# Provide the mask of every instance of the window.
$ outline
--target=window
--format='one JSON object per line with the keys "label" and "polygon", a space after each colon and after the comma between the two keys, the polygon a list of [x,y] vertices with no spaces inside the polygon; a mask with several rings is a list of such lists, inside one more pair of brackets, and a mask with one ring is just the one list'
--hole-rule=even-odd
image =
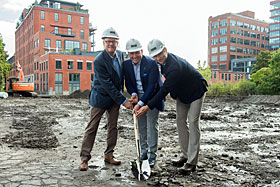
{"label": "window", "polygon": [[60,60],[56,60],[56,70],[61,70],[62,68],[62,61]]}
{"label": "window", "polygon": [[250,53],[249,48],[243,48],[243,53],[245,54],[249,54]]}
{"label": "window", "polygon": [[223,28],[225,29],[220,29],[220,35],[226,35],[227,33],[227,28]]}
{"label": "window", "polygon": [[220,38],[220,44],[224,44],[227,43],[227,37],[222,37],[224,38]]}
{"label": "window", "polygon": [[82,39],[84,39],[84,30],[80,30],[81,38]]}
{"label": "window", "polygon": [[234,46],[230,46],[230,52],[236,52],[236,47]]}
{"label": "window", "polygon": [[246,37],[250,37],[250,32],[248,31],[244,31],[244,36]]}
{"label": "window", "polygon": [[243,30],[238,29],[237,31],[237,35],[242,36],[243,36]]}
{"label": "window", "polygon": [[75,91],[80,89],[80,74],[78,73],[70,73],[69,76],[69,93],[71,93]]}
{"label": "window", "polygon": [[87,62],[87,70],[90,70],[91,72],[92,68],[92,62]]}
{"label": "window", "polygon": [[212,39],[211,41],[211,45],[217,45],[218,43],[218,39],[216,38],[217,39]]}
{"label": "window", "polygon": [[68,35],[72,35],[72,29],[70,28],[68,28]]}
{"label": "window", "polygon": [[244,45],[250,45],[250,41],[245,39],[244,41]]}
{"label": "window", "polygon": [[218,30],[213,30],[211,33],[212,38],[213,37],[218,36]]}
{"label": "window", "polygon": [[251,41],[251,46],[256,47],[256,41]]}
{"label": "window", "polygon": [[220,21],[220,27],[228,26],[227,25],[227,20],[224,20]]}
{"label": "window", "polygon": [[256,25],[251,25],[251,30],[256,30]]}
{"label": "window", "polygon": [[227,59],[227,55],[220,55],[220,61],[226,61]]}
{"label": "window", "polygon": [[231,74],[228,74],[228,80],[231,80]]}
{"label": "window", "polygon": [[236,29],[232,28],[230,30],[230,34],[231,34],[235,35],[236,33]]}
{"label": "window", "polygon": [[250,29],[250,24],[244,23],[244,28],[246,29]]}
{"label": "window", "polygon": [[256,54],[256,50],[254,49],[250,49],[250,53],[251,55],[255,55]]}
{"label": "window", "polygon": [[211,54],[214,54],[218,52],[218,48],[217,47],[213,47],[212,49],[211,47]]}
{"label": "window", "polygon": [[230,20],[230,25],[234,27],[236,26],[236,20]]}
{"label": "window", "polygon": [[80,24],[83,25],[84,25],[84,17],[82,15],[80,18]]}
{"label": "window", "polygon": [[242,47],[236,47],[237,51],[237,53],[243,53],[243,51]]}
{"label": "window", "polygon": [[68,60],[67,63],[67,69],[69,70],[73,70],[73,61]]}
{"label": "window", "polygon": [[220,50],[219,48],[220,52],[220,53],[227,52],[227,46],[220,46]]}
{"label": "window", "polygon": [[41,25],[41,32],[45,32],[45,26],[43,25]]}
{"label": "window", "polygon": [[243,22],[239,22],[238,20],[237,25],[238,27],[243,28]]}
{"label": "window", "polygon": [[59,20],[59,14],[57,13],[55,13],[55,22],[58,22]]}
{"label": "window", "polygon": [[72,20],[71,15],[68,15],[68,23],[71,24],[72,22]]}
{"label": "window", "polygon": [[218,28],[218,22],[215,22],[211,24],[211,28],[213,29]]}
{"label": "window", "polygon": [[56,48],[62,48],[61,44],[61,40],[56,40]]}
{"label": "window", "polygon": [[87,43],[85,42],[82,43],[82,48],[83,50],[87,50]]}
{"label": "window", "polygon": [[55,94],[62,94],[63,92],[63,73],[55,73]]}
{"label": "window", "polygon": [[211,62],[217,62],[217,56],[211,56]]}
{"label": "window", "polygon": [[75,48],[80,48],[80,44],[79,41],[65,40],[65,50],[71,50]]}
{"label": "window", "polygon": [[45,39],[45,47],[50,47],[51,45],[51,40],[49,39]]}
{"label": "window", "polygon": [[239,38],[237,38],[237,44],[239,44],[243,45],[243,39]]}
{"label": "window", "polygon": [[45,12],[43,11],[41,11],[41,20],[45,20]]}
{"label": "window", "polygon": [[83,62],[82,61],[78,61],[77,64],[77,70],[83,70]]}
{"label": "window", "polygon": [[54,29],[55,34],[58,34],[59,32],[58,27],[55,27],[55,31]]}
{"label": "window", "polygon": [[231,43],[236,43],[236,38],[235,37],[231,37],[230,40]]}
{"label": "window", "polygon": [[251,38],[256,38],[256,33],[252,32],[251,33]]}

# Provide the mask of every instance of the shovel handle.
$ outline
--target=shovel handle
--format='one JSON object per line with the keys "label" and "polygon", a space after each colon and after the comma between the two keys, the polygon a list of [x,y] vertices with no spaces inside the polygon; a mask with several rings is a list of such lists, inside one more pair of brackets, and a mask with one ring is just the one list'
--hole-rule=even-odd
{"label": "shovel handle", "polygon": [[139,133],[138,124],[136,116],[136,114],[133,114],[134,126],[135,132],[135,136],[136,140],[139,140]]}

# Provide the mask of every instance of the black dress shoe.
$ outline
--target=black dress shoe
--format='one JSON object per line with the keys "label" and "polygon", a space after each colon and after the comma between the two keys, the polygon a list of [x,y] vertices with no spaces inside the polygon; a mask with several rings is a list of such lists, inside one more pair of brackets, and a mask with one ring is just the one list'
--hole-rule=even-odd
{"label": "black dress shoe", "polygon": [[172,165],[176,167],[180,167],[185,166],[183,165],[187,162],[187,158],[181,157],[180,159],[176,161],[172,161]]}
{"label": "black dress shoe", "polygon": [[184,167],[179,169],[179,173],[183,175],[189,175],[190,173],[195,171],[196,169],[196,165],[192,165],[188,163],[186,163]]}

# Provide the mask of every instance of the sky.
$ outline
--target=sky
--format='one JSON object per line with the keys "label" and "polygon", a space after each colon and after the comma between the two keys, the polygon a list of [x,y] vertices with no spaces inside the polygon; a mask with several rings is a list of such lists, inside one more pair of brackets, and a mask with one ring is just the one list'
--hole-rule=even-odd
{"label": "sky", "polygon": [[[202,62],[207,61],[208,45],[208,19],[210,16],[214,17],[221,14],[228,13],[237,13],[248,10],[255,12],[255,18],[269,22],[270,11],[270,0],[185,0],[65,0],[63,1],[78,2],[85,6],[81,7],[89,10],[89,21],[93,26],[97,28],[95,37],[96,45],[95,50],[103,50],[101,35],[105,29],[112,27],[116,30],[120,37],[119,49],[125,51],[125,45],[128,40],[132,38],[138,39],[143,47],[144,55],[148,55],[147,46],[148,42],[154,39],[158,39],[164,42],[169,52],[173,53],[183,58],[196,67],[199,60]],[[6,45],[4,50],[8,51],[9,56],[13,56],[15,49],[15,39],[16,23],[23,9],[28,7],[36,0],[0,0],[0,32]]]}

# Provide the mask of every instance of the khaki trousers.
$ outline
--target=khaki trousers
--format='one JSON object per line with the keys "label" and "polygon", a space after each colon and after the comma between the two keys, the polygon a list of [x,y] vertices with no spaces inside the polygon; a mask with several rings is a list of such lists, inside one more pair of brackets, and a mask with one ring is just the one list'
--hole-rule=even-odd
{"label": "khaki trousers", "polygon": [[95,139],[98,128],[101,118],[105,111],[106,111],[107,117],[107,147],[104,153],[105,157],[109,157],[113,156],[114,149],[116,145],[117,141],[118,133],[117,124],[119,113],[119,111],[120,105],[114,103],[108,110],[99,108],[91,107],[90,115],[90,119],[86,128],[82,144],[80,155],[82,161],[87,161],[91,159],[91,153]]}
{"label": "khaki trousers", "polygon": [[176,116],[177,124],[177,129],[179,136],[179,141],[181,150],[183,154],[182,157],[187,158],[187,163],[194,165],[197,165],[198,160],[198,156],[200,148],[200,119],[201,111],[203,103],[205,97],[205,93],[201,98],[196,100],[189,104],[186,104],[182,103],[178,98],[176,104],[177,118]]}

